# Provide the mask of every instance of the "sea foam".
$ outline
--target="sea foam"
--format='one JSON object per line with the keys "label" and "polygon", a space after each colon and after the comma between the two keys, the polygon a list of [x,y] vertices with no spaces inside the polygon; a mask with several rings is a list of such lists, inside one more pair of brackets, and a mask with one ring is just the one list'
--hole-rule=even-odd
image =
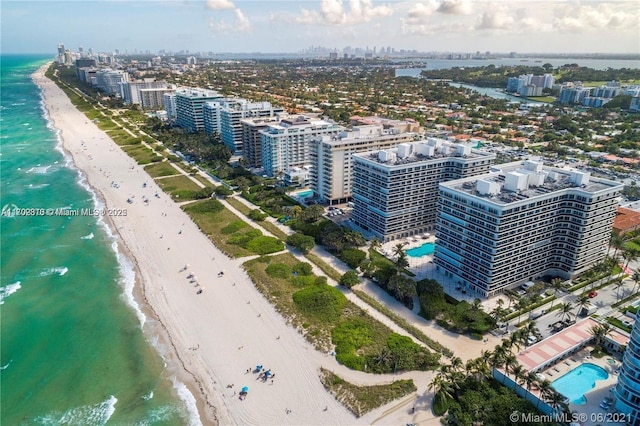
{"label": "sea foam", "polygon": [[57,275],[61,276],[65,275],[68,271],[68,268],[63,266],[61,267],[47,268],[42,272],[38,275],[42,277],[49,276],[55,274],[59,274]]}
{"label": "sea foam", "polygon": [[36,418],[36,423],[44,425],[59,425],[63,424],[72,426],[77,425],[105,425],[114,413],[116,404],[118,400],[113,394],[106,400],[96,404],[77,407],[71,409],[63,413],[58,412],[54,412],[41,417]]}
{"label": "sea foam", "polygon": [[10,295],[14,293],[21,288],[21,283],[22,282],[18,281],[14,283],[0,288],[0,305],[4,303],[4,299],[8,297]]}
{"label": "sea foam", "polygon": [[191,426],[201,426],[203,425],[200,419],[199,414],[197,409],[195,397],[193,395],[188,389],[185,384],[181,382],[174,378],[172,379],[174,387],[176,388],[178,396],[184,403],[188,413],[189,418],[187,423]]}
{"label": "sea foam", "polygon": [[89,240],[94,238],[94,234],[92,233],[89,234],[85,236],[79,237],[84,240]]}

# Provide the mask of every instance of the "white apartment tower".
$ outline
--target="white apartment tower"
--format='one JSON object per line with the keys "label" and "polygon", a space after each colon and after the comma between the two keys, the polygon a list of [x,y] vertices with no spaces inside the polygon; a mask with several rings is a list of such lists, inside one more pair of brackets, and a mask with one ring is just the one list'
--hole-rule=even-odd
{"label": "white apartment tower", "polygon": [[243,156],[247,161],[249,167],[256,168],[262,168],[262,161],[261,130],[265,130],[269,125],[278,123],[286,114],[283,113],[272,117],[250,118],[240,120],[242,128],[242,134]]}
{"label": "white apartment tower", "polygon": [[403,143],[393,149],[353,154],[354,175],[353,180],[353,196],[354,208],[352,219],[356,225],[373,234],[381,241],[386,242],[421,234],[433,230],[436,218],[438,195],[438,183],[446,181],[486,173],[495,159],[494,154],[473,150],[469,145],[453,144],[433,137],[427,140],[414,143]]}
{"label": "white apartment tower", "polygon": [[245,99],[238,98],[236,99],[223,99],[213,102],[207,102],[204,106],[204,129],[206,133],[218,132],[221,136],[222,142],[234,152],[243,151],[242,125],[240,120],[248,118],[271,117],[284,111],[281,107],[274,107],[268,102],[250,102]]}
{"label": "white apartment tower", "polygon": [[203,107],[206,102],[216,100],[223,97],[217,91],[195,88],[180,88],[175,92],[176,110],[176,124],[190,132],[204,131],[204,126]]}
{"label": "white apartment tower", "polygon": [[623,185],[609,180],[592,178],[589,173],[546,167],[533,160],[499,165],[500,170],[487,174],[441,183],[436,230],[437,244],[435,258],[436,267],[460,286],[479,292],[486,298],[509,288],[549,275],[569,279],[586,270],[604,258],[616,212],[618,197]]}
{"label": "white apartment tower", "polygon": [[266,174],[270,176],[274,176],[293,167],[301,167],[310,164],[312,140],[318,136],[327,135],[336,135],[345,129],[343,127],[331,122],[316,118],[301,116],[291,116],[281,120],[275,124],[270,124],[265,130],[261,130],[262,165]]}
{"label": "white apartment tower", "polygon": [[322,199],[328,201],[330,205],[344,203],[352,198],[353,164],[352,157],[355,153],[394,148],[400,144],[414,141],[414,133],[402,133],[395,131],[384,130],[382,125],[364,125],[362,126],[355,126],[351,129],[342,131],[336,135],[324,135],[313,140],[311,155],[311,186],[317,196]]}

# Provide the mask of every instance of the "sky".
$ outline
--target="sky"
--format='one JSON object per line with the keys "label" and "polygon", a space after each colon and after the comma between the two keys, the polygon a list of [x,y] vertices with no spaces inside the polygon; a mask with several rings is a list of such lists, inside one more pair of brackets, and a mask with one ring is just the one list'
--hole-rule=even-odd
{"label": "sky", "polygon": [[640,0],[557,0],[537,1],[515,0],[413,0],[409,1],[339,0],[175,0],[162,2],[147,0],[40,0],[1,1],[0,6],[0,48],[2,53],[55,53],[57,44],[63,42],[66,48],[76,51],[79,46],[99,52],[170,51],[232,53],[284,53],[299,52],[312,46],[321,46],[342,52],[344,47],[378,49],[382,47],[433,52],[604,53],[640,53]]}

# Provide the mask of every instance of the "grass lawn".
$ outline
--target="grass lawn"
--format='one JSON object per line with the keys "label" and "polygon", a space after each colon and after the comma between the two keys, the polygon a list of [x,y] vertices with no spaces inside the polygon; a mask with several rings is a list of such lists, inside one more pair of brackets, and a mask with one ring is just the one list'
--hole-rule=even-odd
{"label": "grass lawn", "polygon": [[148,148],[142,145],[132,145],[128,146],[123,146],[122,149],[140,165],[147,164],[160,161],[163,157],[156,154]]}
{"label": "grass lawn", "polygon": [[107,133],[112,140],[121,146],[126,145],[136,145],[141,143],[141,139],[133,137],[123,129],[116,129],[107,131]]}
{"label": "grass lawn", "polygon": [[[202,189],[187,177],[188,176],[180,175],[157,180],[156,183],[176,201],[185,201],[197,199],[197,193]],[[172,168],[171,166],[167,165],[168,167]]]}
{"label": "grass lawn", "polygon": [[536,97],[530,96],[526,98],[535,101],[551,103],[555,102],[557,99],[554,97],[548,96],[544,96]]}
{"label": "grass lawn", "polygon": [[633,240],[625,242],[625,247],[630,249],[634,249],[638,251],[640,251],[640,239],[635,239],[637,240]]}
{"label": "grass lawn", "polygon": [[328,370],[321,368],[320,375],[320,379],[325,388],[339,401],[356,416],[360,417],[368,412],[394,400],[415,392],[417,388],[412,380],[399,380],[385,385],[363,386],[355,385],[346,381]]}
{"label": "grass lawn", "polygon": [[160,163],[151,164],[144,167],[145,171],[153,178],[164,176],[178,175],[180,173],[167,162],[158,162]]}
{"label": "grass lawn", "polygon": [[[265,220],[266,221],[260,221],[255,223],[262,227],[269,232],[283,241],[286,241],[287,234],[282,231],[275,225]],[[246,216],[253,210],[234,197],[228,197],[226,200],[229,204]]]}

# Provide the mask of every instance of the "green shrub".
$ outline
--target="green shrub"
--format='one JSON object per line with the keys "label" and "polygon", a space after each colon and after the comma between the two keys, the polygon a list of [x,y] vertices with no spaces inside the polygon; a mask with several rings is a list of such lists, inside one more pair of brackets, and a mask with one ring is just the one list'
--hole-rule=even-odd
{"label": "green shrub", "polygon": [[347,301],[346,297],[338,290],[333,287],[326,285],[315,285],[298,291],[293,294],[293,300],[300,310],[307,315],[312,316],[324,321],[336,321],[340,316]]}
{"label": "green shrub", "polygon": [[311,264],[307,262],[298,262],[293,268],[293,272],[302,275],[306,276],[314,274],[313,273],[313,269]]}
{"label": "green shrub", "polygon": [[268,215],[264,213],[259,209],[254,209],[253,211],[252,209],[248,215],[249,218],[255,221],[264,221]]}
{"label": "green shrub", "polygon": [[348,288],[350,288],[360,283],[358,275],[354,270],[349,270],[341,277],[339,283],[344,286]]}
{"label": "green shrub", "polygon": [[315,241],[314,237],[305,235],[300,233],[295,233],[289,236],[288,236],[286,240],[287,244],[291,245],[299,249],[304,253],[308,253],[315,245]]}
{"label": "green shrub", "polygon": [[213,188],[209,187],[204,187],[206,188],[202,188],[196,192],[195,191],[194,198],[197,199],[205,199],[210,198],[213,193]]}
{"label": "green shrub", "polygon": [[335,346],[336,357],[337,361],[352,369],[362,370],[366,361],[364,357],[358,356],[357,352],[359,349],[372,343],[374,333],[370,325],[364,321],[358,318],[353,318],[342,322],[335,327],[332,332],[332,340]]}
{"label": "green shrub", "polygon": [[185,209],[194,213],[212,213],[219,212],[224,210],[224,206],[218,201],[213,199],[210,199],[203,202],[195,203],[185,207]]}
{"label": "green shrub", "polygon": [[237,220],[230,223],[220,230],[224,234],[232,234],[247,226],[247,223],[241,220]]}
{"label": "green shrub", "polygon": [[345,249],[338,253],[338,258],[342,260],[353,269],[357,268],[360,264],[366,257],[366,253],[362,250],[349,248],[350,249]]}
{"label": "green shrub", "polygon": [[279,239],[272,237],[265,236],[261,236],[253,239],[247,244],[246,248],[252,252],[262,255],[282,251],[284,248],[284,244]]}
{"label": "green shrub", "polygon": [[222,185],[215,187],[214,192],[215,194],[224,198],[228,196],[232,196],[234,192],[230,189]]}
{"label": "green shrub", "polygon": [[291,276],[291,270],[289,266],[285,264],[281,263],[272,263],[267,266],[266,271],[267,274],[272,277],[286,279]]}
{"label": "green shrub", "polygon": [[302,275],[304,276],[297,276],[292,278],[291,281],[292,284],[298,287],[305,287],[316,284],[316,277],[307,275]]}
{"label": "green shrub", "polygon": [[232,236],[227,240],[228,245],[229,244],[237,245],[244,248],[247,248],[248,245],[255,237],[245,234],[237,234]]}

